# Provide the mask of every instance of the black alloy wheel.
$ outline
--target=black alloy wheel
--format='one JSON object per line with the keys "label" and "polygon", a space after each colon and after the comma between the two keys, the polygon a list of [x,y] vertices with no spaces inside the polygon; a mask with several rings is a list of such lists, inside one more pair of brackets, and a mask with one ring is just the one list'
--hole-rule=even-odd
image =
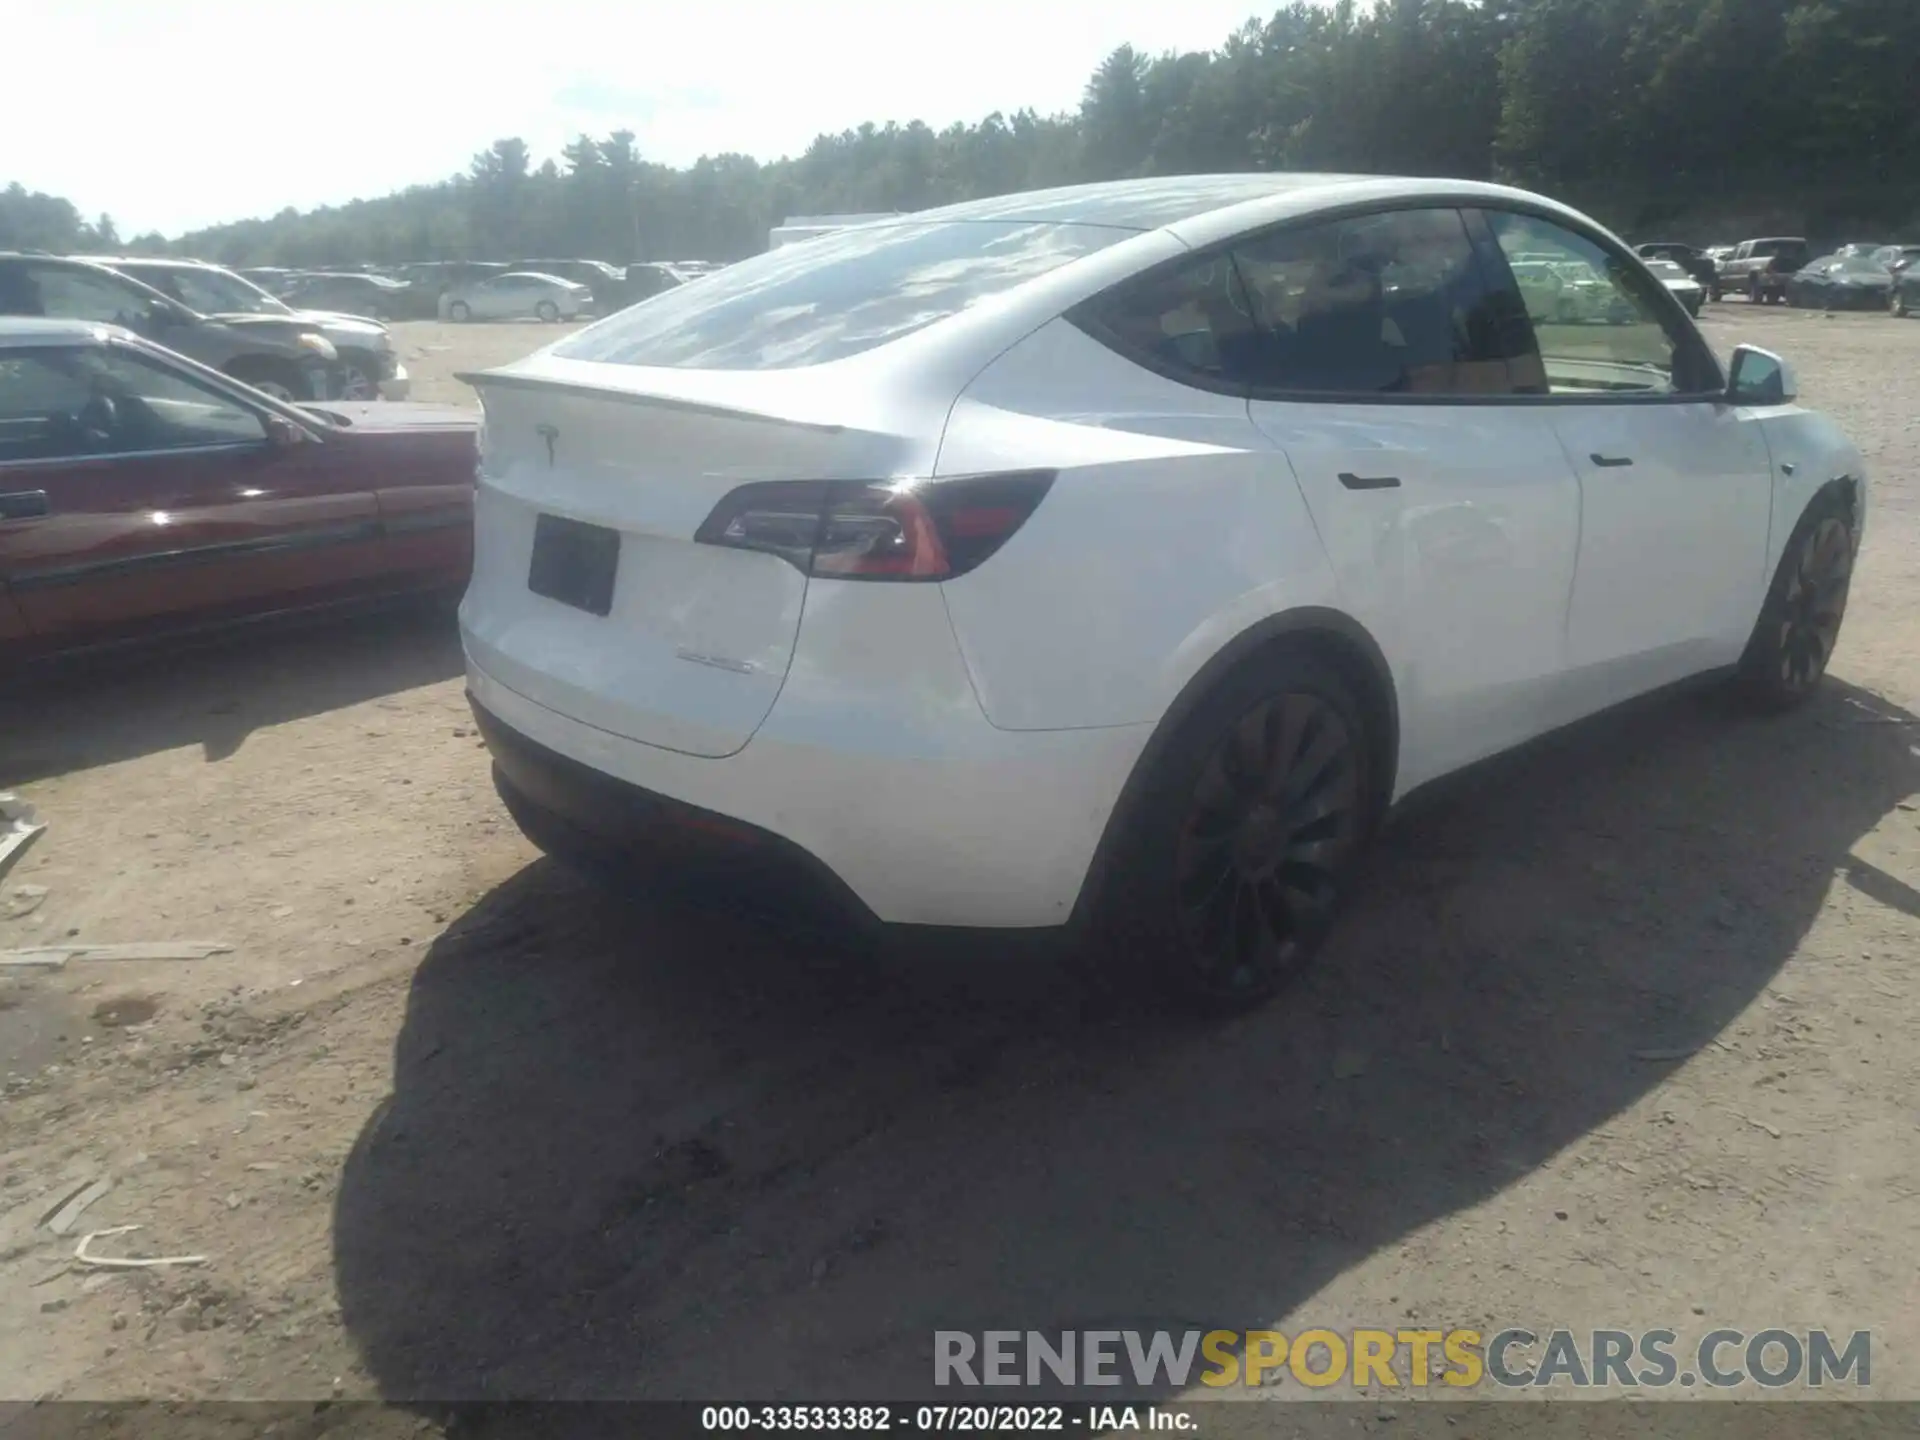
{"label": "black alloy wheel", "polygon": [[1197,992],[1218,1000],[1265,995],[1302,966],[1330,928],[1345,869],[1368,827],[1361,741],[1335,705],[1316,693],[1291,691],[1272,695],[1245,712],[1216,743],[1200,770],[1174,850],[1175,880],[1182,948]]}
{"label": "black alloy wheel", "polygon": [[1816,498],[1791,537],[1741,666],[1750,689],[1768,707],[1785,710],[1810,696],[1824,675],[1836,646],[1848,599],[1856,548],[1850,509],[1838,494]]}
{"label": "black alloy wheel", "polygon": [[1780,653],[1780,672],[1783,683],[1796,690],[1810,689],[1823,675],[1837,640],[1849,592],[1853,557],[1852,536],[1844,518],[1830,514],[1820,519],[1804,538],[1785,592],[1777,647]]}

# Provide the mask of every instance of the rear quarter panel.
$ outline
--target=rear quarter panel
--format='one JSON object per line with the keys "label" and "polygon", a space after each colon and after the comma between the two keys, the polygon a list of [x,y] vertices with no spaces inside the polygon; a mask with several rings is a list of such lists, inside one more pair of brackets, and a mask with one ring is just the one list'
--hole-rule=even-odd
{"label": "rear quarter panel", "polygon": [[979,569],[943,586],[951,619],[982,707],[993,725],[1010,730],[1089,728],[1156,721],[1199,669],[1234,637],[1270,615],[1305,606],[1337,606],[1332,573],[1291,468],[1249,419],[1245,401],[1177,384],[1125,360],[1063,319],[1050,322],[988,366],[961,395],[951,414],[935,476],[1040,467],[1059,470],[1051,492],[1023,528]]}

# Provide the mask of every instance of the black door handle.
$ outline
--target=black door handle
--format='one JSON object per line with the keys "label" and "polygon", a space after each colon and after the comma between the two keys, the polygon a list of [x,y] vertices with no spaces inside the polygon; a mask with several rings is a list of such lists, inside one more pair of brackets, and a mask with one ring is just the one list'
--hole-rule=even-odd
{"label": "black door handle", "polygon": [[0,494],[0,521],[43,517],[49,514],[48,498],[44,489]]}
{"label": "black door handle", "polygon": [[1590,455],[1591,462],[1597,467],[1608,468],[1631,467],[1634,463],[1631,457],[1611,457],[1595,452]]}
{"label": "black door handle", "polygon": [[1338,477],[1343,486],[1351,490],[1367,490],[1393,488],[1398,488],[1402,482],[1395,476],[1364,477],[1348,472],[1339,472]]}

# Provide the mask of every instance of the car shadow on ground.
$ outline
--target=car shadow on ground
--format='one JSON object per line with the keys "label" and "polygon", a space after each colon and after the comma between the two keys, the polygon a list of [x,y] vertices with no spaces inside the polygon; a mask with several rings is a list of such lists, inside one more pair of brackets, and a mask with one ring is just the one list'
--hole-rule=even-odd
{"label": "car shadow on ground", "polygon": [[461,673],[463,661],[449,602],[425,600],[348,616],[262,626],[192,646],[176,645],[65,659],[0,676],[0,788],[196,744],[211,764],[236,753],[253,731],[450,678]]}
{"label": "car shadow on ground", "polygon": [[374,1381],[389,1398],[907,1398],[930,1393],[935,1329],[1254,1328],[1287,1314],[1347,1269],[1387,1249],[1417,1271],[1427,1223],[1487,1199],[1650,1092],[1757,998],[1805,935],[1840,874],[1866,875],[1850,851],[1920,780],[1913,717],[1837,683],[1799,714],[1752,719],[1719,691],[1664,696],[1565,733],[1418,797],[1385,835],[1358,902],[1310,979],[1266,1011],[1211,1025],[1089,1008],[1062,969],[1006,956],[991,942],[920,964],[840,953],[731,916],[604,900],[544,862],[503,884],[438,940],[416,973],[395,1058],[393,1092],[348,1157],[334,1219],[335,1268],[344,1320]]}

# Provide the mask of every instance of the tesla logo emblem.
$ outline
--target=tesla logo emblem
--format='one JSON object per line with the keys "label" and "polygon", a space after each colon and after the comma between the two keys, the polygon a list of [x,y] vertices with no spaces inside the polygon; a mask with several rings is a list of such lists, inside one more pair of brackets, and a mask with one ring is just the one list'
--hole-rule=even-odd
{"label": "tesla logo emblem", "polygon": [[544,439],[550,468],[554,466],[557,440],[559,432],[555,426],[543,424],[537,427],[537,433]]}

